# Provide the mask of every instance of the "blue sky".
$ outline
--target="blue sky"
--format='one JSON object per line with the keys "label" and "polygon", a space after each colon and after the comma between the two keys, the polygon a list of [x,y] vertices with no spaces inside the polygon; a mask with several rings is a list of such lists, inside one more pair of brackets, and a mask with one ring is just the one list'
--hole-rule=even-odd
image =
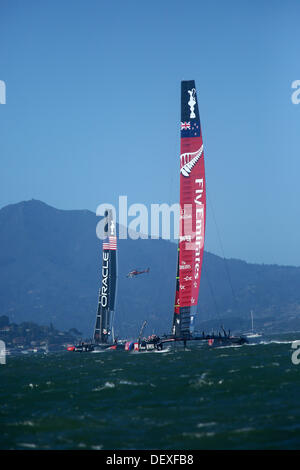
{"label": "blue sky", "polygon": [[118,195],[127,195],[129,203],[178,203],[179,181],[179,147],[180,83],[181,79],[195,79],[204,141],[208,195],[206,249],[217,254],[222,253],[212,213],[214,213],[226,257],[240,258],[250,262],[300,265],[299,235],[300,231],[300,189],[298,181],[300,172],[300,105],[291,104],[292,82],[300,78],[300,42],[299,21],[300,5],[298,1],[197,1],[193,3],[174,0],[130,1],[28,1],[2,0],[0,23],[0,79],[6,82],[6,105],[0,105],[0,206],[35,198],[61,209],[89,209],[93,211],[103,202],[117,203]]}

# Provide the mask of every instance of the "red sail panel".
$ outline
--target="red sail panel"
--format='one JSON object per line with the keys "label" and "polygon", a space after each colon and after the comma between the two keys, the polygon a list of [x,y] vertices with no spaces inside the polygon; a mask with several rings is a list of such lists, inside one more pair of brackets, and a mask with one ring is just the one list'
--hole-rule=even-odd
{"label": "red sail panel", "polygon": [[197,306],[204,249],[206,208],[206,196],[205,175],[203,143],[194,81],[184,81],[182,84],[181,107],[181,140],[180,163],[180,229],[179,233],[180,237],[179,244],[179,296],[180,308],[193,306]]}

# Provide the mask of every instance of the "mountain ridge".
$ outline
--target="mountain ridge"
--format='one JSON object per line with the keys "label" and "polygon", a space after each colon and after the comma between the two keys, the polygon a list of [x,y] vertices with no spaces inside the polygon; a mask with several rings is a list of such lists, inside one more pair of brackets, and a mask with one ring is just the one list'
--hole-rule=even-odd
{"label": "mountain ridge", "polygon": [[[69,210],[57,209],[39,200],[30,200],[8,205],[0,209],[0,315],[8,315],[12,322],[32,321],[42,324],[52,323],[60,329],[76,328],[91,336],[95,321],[101,265],[101,242],[96,236],[96,226],[99,220],[95,213],[88,210]],[[300,295],[298,287],[300,282],[300,267],[258,264],[231,258],[225,260],[211,253],[205,252],[198,307],[199,312],[196,324],[197,328],[209,328],[223,323],[232,330],[250,330],[250,310],[254,311],[255,327],[271,331],[281,331],[289,328],[300,329]],[[119,273],[116,318],[116,334],[123,336],[136,336],[142,322],[147,319],[149,331],[170,332],[173,311],[177,250],[176,244],[166,240],[139,239],[118,240]],[[125,276],[132,268],[150,266],[150,273],[130,280]]]}

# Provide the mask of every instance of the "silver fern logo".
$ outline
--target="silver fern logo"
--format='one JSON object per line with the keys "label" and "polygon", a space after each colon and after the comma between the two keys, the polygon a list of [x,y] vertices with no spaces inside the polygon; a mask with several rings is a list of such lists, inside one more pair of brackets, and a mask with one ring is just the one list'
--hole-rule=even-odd
{"label": "silver fern logo", "polygon": [[183,176],[188,177],[189,177],[190,174],[193,168],[200,158],[203,152],[203,144],[196,152],[180,154],[180,159],[181,167],[180,171]]}

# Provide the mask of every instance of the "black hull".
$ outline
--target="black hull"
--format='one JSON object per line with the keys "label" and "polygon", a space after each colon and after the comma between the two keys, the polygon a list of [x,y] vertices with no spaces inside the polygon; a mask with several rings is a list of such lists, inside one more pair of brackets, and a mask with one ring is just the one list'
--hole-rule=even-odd
{"label": "black hull", "polygon": [[89,352],[93,352],[109,350],[124,350],[124,344],[110,344],[104,343],[102,344],[95,344],[75,345],[74,347],[68,348],[69,351],[83,353]]}
{"label": "black hull", "polygon": [[76,352],[91,352],[115,350],[124,350],[140,352],[163,351],[168,345],[179,343],[185,347],[191,342],[199,341],[210,347],[219,347],[239,345],[247,344],[249,342],[246,337],[241,336],[239,337],[231,336],[205,335],[207,336],[191,337],[182,337],[170,336],[153,340],[145,340],[135,343],[131,342],[132,346],[130,349],[126,349],[125,344],[127,343],[105,344],[107,343],[99,344],[91,344],[77,345],[68,350]]}
{"label": "black hull", "polygon": [[187,342],[200,341],[212,347],[237,345],[248,344],[248,339],[242,336],[239,337],[231,336],[206,335],[207,336],[191,337],[178,337],[172,336],[162,339],[162,343],[175,343],[180,342],[185,346],[189,343]]}
{"label": "black hull", "polygon": [[139,344],[139,346],[138,351],[141,352],[158,350],[159,351],[163,350],[163,344],[164,343],[160,342],[144,341]]}
{"label": "black hull", "polygon": [[72,350],[71,348],[70,350],[74,352],[81,352],[79,353],[86,352],[92,352],[94,349],[93,345],[89,344],[90,345],[75,345]]}
{"label": "black hull", "polygon": [[229,339],[220,338],[216,337],[218,338],[214,338],[212,343],[209,343],[208,341],[209,346],[215,347],[222,346],[240,345],[247,344],[248,342],[246,338],[240,337],[229,338]]}
{"label": "black hull", "polygon": [[185,338],[183,337],[169,336],[161,339],[159,338],[155,340],[146,340],[134,343],[134,346],[127,351],[141,352],[162,351],[169,345],[172,344],[178,344],[178,343],[184,347],[188,346],[188,343],[197,341],[201,341],[203,345],[207,345],[210,347],[216,347],[242,345],[248,343],[248,339],[242,336],[238,337],[232,336],[227,336],[207,335],[205,336],[194,337],[190,336]]}

